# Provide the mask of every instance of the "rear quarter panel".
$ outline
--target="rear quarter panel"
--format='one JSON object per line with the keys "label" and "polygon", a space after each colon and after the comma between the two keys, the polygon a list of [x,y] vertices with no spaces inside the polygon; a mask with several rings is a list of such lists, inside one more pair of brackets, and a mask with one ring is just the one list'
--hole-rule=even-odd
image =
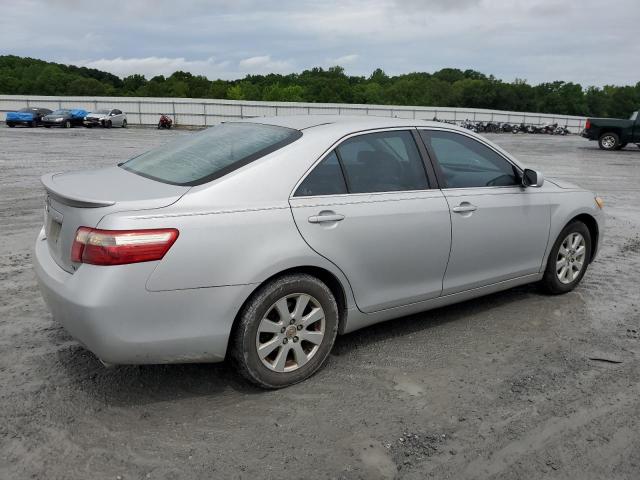
{"label": "rear quarter panel", "polygon": [[282,205],[266,209],[208,213],[204,214],[176,215],[147,212],[132,212],[128,215],[120,213],[105,217],[98,227],[107,229],[150,228],[176,228],[180,231],[179,238],[148,278],[146,288],[150,291],[163,291],[235,285],[260,284],[272,276],[292,268],[310,266],[323,268],[334,274],[344,287],[348,306],[354,303],[347,280],[336,266],[316,253],[304,242],[295,225],[289,205]]}

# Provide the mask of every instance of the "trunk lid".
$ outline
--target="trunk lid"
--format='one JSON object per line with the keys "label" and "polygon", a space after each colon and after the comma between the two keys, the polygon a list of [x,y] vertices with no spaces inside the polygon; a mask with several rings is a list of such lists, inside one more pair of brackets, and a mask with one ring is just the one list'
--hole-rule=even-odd
{"label": "trunk lid", "polygon": [[80,172],[46,174],[40,179],[47,192],[45,203],[45,231],[51,256],[60,267],[69,272],[73,272],[77,266],[71,262],[70,254],[76,231],[81,226],[95,228],[105,215],[119,211],[141,210],[161,208],[172,204],[188,191],[189,187],[170,185],[145,178],[118,167],[109,167],[103,169]]}

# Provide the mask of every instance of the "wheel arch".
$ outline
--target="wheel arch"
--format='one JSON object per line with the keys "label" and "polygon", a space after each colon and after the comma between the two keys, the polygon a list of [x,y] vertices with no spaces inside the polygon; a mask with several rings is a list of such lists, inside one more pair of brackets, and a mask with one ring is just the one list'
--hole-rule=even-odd
{"label": "wheel arch", "polygon": [[[244,301],[238,310],[233,321],[230,333],[230,339],[234,336],[242,312],[246,305],[253,297],[260,288],[277,278],[291,274],[308,274],[322,281],[330,290],[335,297],[338,308],[339,319],[338,320],[338,330],[339,334],[344,332],[347,319],[347,292],[343,284],[334,273],[324,268],[310,265],[305,265],[288,268],[272,275],[256,285]],[[228,342],[227,350],[232,343]]]}
{"label": "wheel arch", "polygon": [[585,224],[589,231],[591,238],[591,250],[589,256],[589,262],[590,264],[597,252],[598,242],[600,232],[599,231],[599,227],[596,219],[592,216],[586,213],[581,213],[581,214],[574,216],[565,226],[569,224],[574,221],[579,221]]}

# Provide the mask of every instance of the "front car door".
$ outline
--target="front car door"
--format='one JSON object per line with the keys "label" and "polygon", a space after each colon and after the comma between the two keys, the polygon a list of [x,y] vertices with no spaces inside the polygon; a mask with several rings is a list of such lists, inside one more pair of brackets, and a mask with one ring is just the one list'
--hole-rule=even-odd
{"label": "front car door", "polygon": [[438,297],[442,290],[442,281],[448,258],[451,238],[450,215],[446,200],[439,189],[431,187],[425,171],[425,164],[416,144],[415,129],[381,131],[354,135],[344,140],[321,159],[300,183],[290,200],[293,214],[298,229],[310,247],[339,267],[349,281],[359,309],[368,313]]}
{"label": "front car door", "polygon": [[451,253],[443,284],[443,295],[455,293],[536,273],[540,271],[549,236],[551,208],[544,193],[539,189],[522,187],[520,169],[493,148],[471,136],[458,132],[432,129],[419,131],[433,159],[439,182],[451,209],[452,237]]}

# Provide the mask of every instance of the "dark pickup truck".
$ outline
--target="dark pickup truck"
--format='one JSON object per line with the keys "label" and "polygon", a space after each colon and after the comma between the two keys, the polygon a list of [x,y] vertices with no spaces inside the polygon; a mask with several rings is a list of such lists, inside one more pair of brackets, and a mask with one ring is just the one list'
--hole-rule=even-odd
{"label": "dark pickup truck", "polygon": [[636,143],[640,148],[640,117],[636,110],[628,120],[624,119],[596,118],[591,118],[587,119],[585,127],[581,135],[590,140],[597,140],[600,148],[604,150],[619,150],[625,147],[629,143]]}

